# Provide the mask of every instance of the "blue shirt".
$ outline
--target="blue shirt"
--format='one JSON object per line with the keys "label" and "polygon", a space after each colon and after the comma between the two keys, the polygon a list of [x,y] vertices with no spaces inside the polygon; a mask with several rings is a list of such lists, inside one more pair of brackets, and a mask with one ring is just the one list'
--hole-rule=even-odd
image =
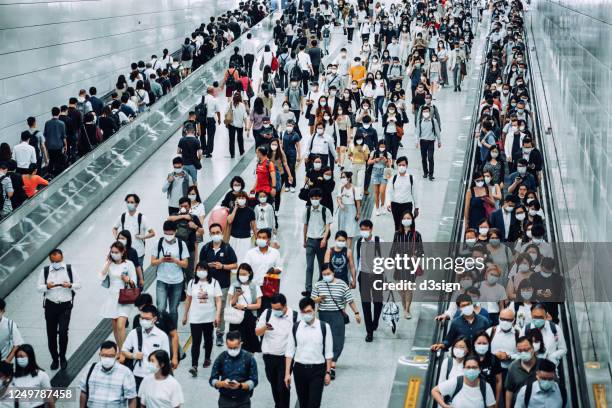
{"label": "blue shirt", "polygon": [[290,133],[285,131],[282,138],[283,146],[284,151],[286,155],[292,157],[297,156],[297,152],[296,145],[302,138],[298,132],[294,131]]}
{"label": "blue shirt", "polygon": [[245,391],[241,389],[232,390],[227,388],[223,388],[219,389],[220,394],[229,398],[239,398],[244,397],[245,393],[251,393],[258,383],[257,364],[252,354],[246,351],[241,350],[237,357],[231,357],[227,351],[222,352],[216,359],[212,367],[211,374],[209,381],[210,385],[214,387],[217,382],[221,380],[225,380],[229,379],[247,383],[249,387],[249,391]]}
{"label": "blue shirt", "polygon": [[45,141],[45,144],[48,150],[61,150],[64,146],[64,140],[66,137],[66,127],[64,123],[57,118],[52,118],[45,123],[44,131],[43,133]]}
{"label": "blue shirt", "polygon": [[476,313],[475,318],[471,324],[462,316],[452,319],[448,333],[443,341],[445,348],[449,348],[457,338],[462,336],[466,338],[466,341],[473,342],[477,334],[485,330],[490,327],[490,321],[486,318]]}
{"label": "blue shirt", "polygon": [[[522,178],[522,183],[526,186],[529,191],[536,191],[537,187],[537,185],[536,181],[534,177],[531,173],[527,172],[523,175],[520,175],[517,170],[517,172],[512,173],[508,176],[508,180],[507,185],[509,185],[513,183],[516,177],[521,176]],[[515,194],[519,191],[517,190],[516,190]]]}

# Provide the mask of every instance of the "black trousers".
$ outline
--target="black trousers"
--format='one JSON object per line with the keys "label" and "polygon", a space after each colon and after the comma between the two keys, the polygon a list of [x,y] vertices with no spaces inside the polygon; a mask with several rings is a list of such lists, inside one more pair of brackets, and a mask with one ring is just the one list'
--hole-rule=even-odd
{"label": "black trousers", "polygon": [[381,279],[381,276],[371,273],[365,273],[361,272],[358,277],[363,315],[367,334],[372,334],[377,329],[383,305],[383,295],[382,291],[377,291],[373,289],[373,282],[376,280]]}
{"label": "black trousers", "polygon": [[370,181],[371,183],[371,178],[373,167],[372,165],[366,165],[365,177],[364,184],[364,191],[367,192],[369,191]]}
{"label": "black trousers", "polygon": [[245,69],[249,78],[253,77],[252,76],[252,71],[255,58],[256,57],[252,54],[246,54],[245,53],[244,58]]}
{"label": "black trousers", "polygon": [[213,335],[214,327],[212,322],[208,323],[190,324],[192,340],[191,354],[192,362],[192,367],[197,367],[200,354],[200,345],[203,337],[204,340],[205,359],[210,359],[213,346]]}
{"label": "black trousers", "polygon": [[55,176],[62,172],[64,165],[64,157],[63,153],[61,149],[49,149],[48,152],[49,158],[48,171],[51,175]]}
{"label": "black trousers", "polygon": [[302,80],[303,92],[305,96],[308,93],[310,76],[310,72],[306,70],[302,70]]}
{"label": "black trousers", "polygon": [[293,181],[291,184],[288,180],[288,176],[285,172],[284,177],[287,179],[286,184],[289,187],[295,187],[296,185],[296,166],[297,156],[295,155],[287,155],[287,164],[289,168]]}
{"label": "black trousers", "polygon": [[427,141],[429,140],[419,140],[420,145],[421,155],[422,162],[423,174],[433,176],[434,172],[434,152],[435,140]]}
{"label": "black trousers", "polygon": [[206,121],[205,133],[206,143],[206,151],[208,155],[212,155],[214,147],[214,138],[216,130],[216,123],[215,118],[207,118]]}
{"label": "black trousers", "polygon": [[308,365],[304,365],[296,362],[293,368],[293,372],[298,399],[300,408],[319,408],[321,404],[322,395],[324,387],[324,382],[326,370],[326,364]]}
{"label": "black trousers", "polygon": [[[45,299],[44,307],[45,311],[46,328],[48,340],[48,346],[51,356],[54,361],[60,358],[65,359],[68,342],[68,333],[72,307],[72,302],[55,303]],[[58,336],[59,338],[59,353],[58,350]]]}
{"label": "black trousers", "polygon": [[405,211],[413,211],[413,203],[411,202],[403,203],[391,202],[391,210],[393,218],[396,231],[400,229],[402,216]]}
{"label": "black trousers", "polygon": [[263,354],[263,361],[264,361],[266,377],[270,384],[275,404],[275,408],[290,408],[290,392],[284,383],[285,367],[285,356],[280,356],[267,354]]}
{"label": "black trousers", "polygon": [[237,138],[239,153],[242,156],[244,153],[244,140],[243,136],[244,130],[242,127],[235,127],[231,125],[228,127],[229,141],[229,147],[230,155],[233,159],[235,155],[235,141],[237,135]]}

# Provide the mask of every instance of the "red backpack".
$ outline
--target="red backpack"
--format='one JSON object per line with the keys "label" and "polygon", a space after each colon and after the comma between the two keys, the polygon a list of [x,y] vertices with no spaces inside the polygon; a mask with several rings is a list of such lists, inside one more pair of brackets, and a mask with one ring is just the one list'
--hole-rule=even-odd
{"label": "red backpack", "polygon": [[271,63],[271,70],[274,72],[278,70],[279,66],[279,62],[276,56],[273,53]]}

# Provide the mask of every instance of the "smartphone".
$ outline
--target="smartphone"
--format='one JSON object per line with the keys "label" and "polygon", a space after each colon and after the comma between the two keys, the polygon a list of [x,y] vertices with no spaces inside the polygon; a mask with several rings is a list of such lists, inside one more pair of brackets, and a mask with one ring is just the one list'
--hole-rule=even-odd
{"label": "smartphone", "polygon": [[266,323],[266,326],[268,330],[274,330],[273,326],[269,323]]}
{"label": "smartphone", "polygon": [[233,380],[227,380],[228,383],[233,384],[238,384],[238,381],[231,379]]}

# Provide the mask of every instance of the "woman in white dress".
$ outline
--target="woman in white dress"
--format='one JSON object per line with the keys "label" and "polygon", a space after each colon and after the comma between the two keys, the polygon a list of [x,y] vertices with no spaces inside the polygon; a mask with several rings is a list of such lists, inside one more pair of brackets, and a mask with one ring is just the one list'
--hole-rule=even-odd
{"label": "woman in white dress", "polygon": [[118,303],[120,289],[126,288],[126,285],[134,286],[137,279],[135,268],[133,263],[127,259],[127,252],[124,246],[121,242],[116,242],[111,245],[110,252],[105,263],[103,270],[99,273],[99,277],[102,282],[102,286],[107,288],[107,298],[101,309],[101,317],[112,319],[113,332],[115,340],[120,351],[126,336],[125,329],[125,324],[128,317],[134,306],[127,304],[123,305]]}
{"label": "woman in white dress", "polygon": [[[197,186],[194,185],[189,187],[187,192],[187,196],[190,200],[191,204],[190,213],[191,215],[195,215],[200,221],[201,225],[205,225],[204,221],[206,216],[205,206],[202,202]],[[199,261],[199,248],[198,250],[199,243],[203,242],[203,238],[204,234],[200,235],[196,235],[196,241],[195,254],[196,258],[194,261],[194,265],[197,265]]]}

